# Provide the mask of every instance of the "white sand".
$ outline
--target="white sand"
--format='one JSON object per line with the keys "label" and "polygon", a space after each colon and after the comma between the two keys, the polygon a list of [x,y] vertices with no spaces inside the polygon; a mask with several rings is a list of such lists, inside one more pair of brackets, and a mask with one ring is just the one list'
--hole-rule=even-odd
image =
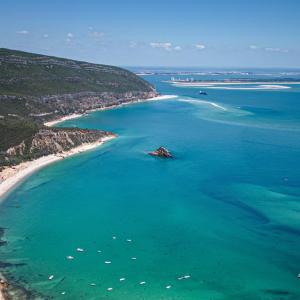
{"label": "white sand", "polygon": [[0,291],[0,300],[5,300],[5,299],[3,295],[1,289]]}
{"label": "white sand", "polygon": [[257,86],[249,87],[237,87],[231,86],[233,87],[225,86],[210,86],[206,88],[213,89],[230,90],[275,90],[288,89],[292,88],[290,86],[274,85],[255,85]]}
{"label": "white sand", "polygon": [[271,82],[273,81],[267,82],[256,82],[244,81],[246,82],[240,81],[213,81],[193,82],[175,82],[169,81],[172,85],[180,87],[205,87],[223,85],[275,85],[282,84],[295,85],[299,85],[300,83],[300,82],[296,82],[292,81],[291,82],[287,81],[279,82]]}
{"label": "white sand", "polygon": [[101,145],[105,142],[114,138],[115,138],[114,134],[109,136],[105,137],[98,141],[93,143],[89,143],[83,144],[79,146],[68,151],[56,154],[53,154],[46,156],[41,157],[35,160],[31,161],[24,162],[16,166],[10,167],[5,168],[4,170],[0,172],[0,180],[2,181],[0,184],[0,202],[2,197],[8,192],[16,185],[26,177],[39,169],[48,165],[56,161],[61,160],[72,155],[76,154],[92,149]]}
{"label": "white sand", "polygon": [[47,122],[43,124],[46,126],[51,127],[57,124],[58,123],[68,120],[78,118],[82,116],[82,114],[70,114],[72,115],[65,116],[53,121]]}
{"label": "white sand", "polygon": [[45,126],[50,127],[51,127],[59,123],[63,122],[67,120],[73,119],[81,117],[87,113],[97,111],[102,111],[116,108],[131,104],[144,102],[149,101],[154,101],[172,99],[178,97],[175,95],[160,95],[162,96],[152,97],[154,98],[143,99],[126,102],[118,105],[114,105],[106,107],[99,108],[95,109],[87,110],[85,114],[74,114],[62,117],[56,120],[51,121],[44,123]]}

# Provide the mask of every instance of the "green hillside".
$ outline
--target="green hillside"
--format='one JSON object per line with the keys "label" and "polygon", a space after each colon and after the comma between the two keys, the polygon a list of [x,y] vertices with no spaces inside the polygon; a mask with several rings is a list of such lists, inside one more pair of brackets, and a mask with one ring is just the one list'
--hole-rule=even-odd
{"label": "green hillside", "polygon": [[60,94],[82,92],[90,91],[95,92],[114,92],[118,93],[133,92],[149,92],[153,89],[145,80],[126,70],[121,68],[105,65],[95,64],[79,61],[36,54],[0,48],[0,94],[28,96],[38,96],[50,94]]}

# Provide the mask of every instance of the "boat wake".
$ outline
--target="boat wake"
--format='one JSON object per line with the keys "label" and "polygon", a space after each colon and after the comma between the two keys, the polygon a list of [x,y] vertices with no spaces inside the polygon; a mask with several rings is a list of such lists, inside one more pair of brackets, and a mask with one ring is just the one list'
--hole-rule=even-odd
{"label": "boat wake", "polygon": [[222,107],[221,105],[214,102],[204,100],[188,99],[178,99],[178,101],[183,102],[189,103],[197,105],[206,105],[210,106],[214,108],[216,108],[223,111],[227,111],[227,107],[226,109],[223,105]]}
{"label": "boat wake", "polygon": [[272,122],[272,120],[267,120],[262,116],[258,113],[246,110],[239,107],[235,107],[227,104],[225,106],[215,102],[211,101],[189,98],[188,97],[182,98],[178,97],[176,101],[180,102],[194,105],[200,108],[193,111],[196,116],[205,121],[218,123],[226,125],[235,126],[250,127],[264,129],[286,131],[295,132],[299,132],[300,128],[298,124],[290,124],[284,121],[280,122]]}

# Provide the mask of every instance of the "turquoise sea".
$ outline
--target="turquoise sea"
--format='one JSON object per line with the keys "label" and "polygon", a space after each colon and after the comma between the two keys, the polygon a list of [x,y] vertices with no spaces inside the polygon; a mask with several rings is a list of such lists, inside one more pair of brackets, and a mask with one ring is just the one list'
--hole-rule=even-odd
{"label": "turquoise sea", "polygon": [[[289,89],[216,89],[200,88],[209,95],[199,95],[199,88],[175,87],[165,82],[171,75],[154,75],[144,76],[163,94],[178,95],[175,99],[136,104],[102,112],[95,112],[82,118],[68,121],[60,125],[109,130],[118,134],[118,138],[96,149],[51,165],[30,176],[0,203],[0,227],[6,228],[4,237],[9,243],[0,248],[0,261],[17,265],[0,269],[9,278],[20,285],[35,291],[43,298],[66,299],[159,300],[252,300],[261,299],[300,300],[300,281],[297,277],[300,272],[300,85],[291,85]],[[212,79],[239,77],[261,78],[300,77],[300,73],[287,74],[282,71],[261,70],[249,75],[204,73],[193,78]],[[162,145],[174,153],[175,159],[167,160],[150,157],[146,153]]]}

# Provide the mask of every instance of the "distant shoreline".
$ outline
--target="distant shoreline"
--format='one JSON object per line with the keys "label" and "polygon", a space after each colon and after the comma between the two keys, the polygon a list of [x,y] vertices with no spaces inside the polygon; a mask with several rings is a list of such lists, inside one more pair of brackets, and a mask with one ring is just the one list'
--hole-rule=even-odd
{"label": "distant shoreline", "polygon": [[291,85],[300,85],[300,80],[299,82],[293,81],[201,81],[195,82],[175,81],[166,81],[167,83],[171,83],[172,85],[188,87],[207,87],[219,85],[247,85],[251,84],[262,85],[269,85],[267,84],[274,85],[288,84]]}
{"label": "distant shoreline", "polygon": [[145,102],[152,101],[165,100],[174,98],[178,97],[175,95],[162,95],[151,98],[143,99],[142,99],[125,102],[120,104],[103,107],[94,109],[88,110],[84,113],[80,114],[76,113],[58,118],[58,119],[44,123],[45,126],[50,127],[51,127],[62,122],[73,119],[79,118],[89,113],[97,111],[101,111],[113,109],[132,104]]}

